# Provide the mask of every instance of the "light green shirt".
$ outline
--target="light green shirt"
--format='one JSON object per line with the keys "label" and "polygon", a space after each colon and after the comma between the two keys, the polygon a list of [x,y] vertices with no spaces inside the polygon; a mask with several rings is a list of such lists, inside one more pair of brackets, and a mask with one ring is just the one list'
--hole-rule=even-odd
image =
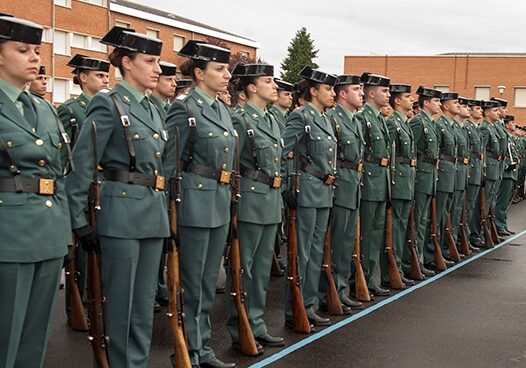
{"label": "light green shirt", "polygon": [[196,86],[195,89],[195,90],[198,94],[201,97],[211,106],[216,100],[217,102],[217,98],[213,98],[209,95],[203,90]]}
{"label": "light green shirt", "polygon": [[346,108],[341,105],[340,106],[349,120],[352,121],[354,116],[354,113],[350,110]]}
{"label": "light green shirt", "polygon": [[90,96],[83,92],[82,91],[81,96],[82,96],[90,102],[93,96]]}
{"label": "light green shirt", "polygon": [[277,105],[273,105],[273,106],[276,110],[277,111],[281,114],[282,117],[285,117],[287,112],[286,110]]}
{"label": "light green shirt", "polygon": [[318,110],[312,103],[308,102],[308,103],[318,115],[319,116],[321,116],[320,110],[319,112]]}
{"label": "light green shirt", "polygon": [[373,111],[375,115],[375,117],[377,117],[378,118],[380,114],[380,110],[371,105],[372,104],[366,103]]}
{"label": "light green shirt", "polygon": [[4,80],[0,79],[0,88],[15,105],[23,117],[23,106],[22,102],[18,100],[18,98],[23,90],[22,90],[8,82]]}
{"label": "light green shirt", "polygon": [[142,93],[134,87],[128,82],[124,80],[118,83],[123,87],[130,92],[130,93],[137,101],[137,102],[141,103],[141,102],[146,95],[145,93]]}
{"label": "light green shirt", "polygon": [[253,104],[249,102],[246,103],[251,106],[261,117],[265,118],[268,112],[265,110],[260,109],[260,108]]}

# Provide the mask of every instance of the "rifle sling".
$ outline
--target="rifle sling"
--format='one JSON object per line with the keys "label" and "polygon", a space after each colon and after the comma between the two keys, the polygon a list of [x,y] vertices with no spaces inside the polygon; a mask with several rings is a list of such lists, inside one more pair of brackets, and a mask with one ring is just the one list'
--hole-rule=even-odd
{"label": "rifle sling", "polygon": [[121,124],[123,128],[123,131],[128,150],[129,158],[129,172],[134,172],[136,168],[136,154],[133,142],[131,133],[129,129],[130,125],[130,121],[128,116],[123,109],[122,105],[115,94],[112,94],[111,97],[113,101],[120,116]]}

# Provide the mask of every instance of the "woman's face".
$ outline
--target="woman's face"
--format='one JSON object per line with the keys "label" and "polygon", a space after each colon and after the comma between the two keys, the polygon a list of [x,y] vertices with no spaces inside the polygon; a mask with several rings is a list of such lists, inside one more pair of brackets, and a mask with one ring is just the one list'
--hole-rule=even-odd
{"label": "woman's face", "polygon": [[249,86],[251,93],[253,93],[266,102],[270,102],[274,103],[278,100],[277,85],[274,81],[274,78],[270,76],[263,76],[256,79],[255,84]]}
{"label": "woman's face", "polygon": [[311,94],[315,89],[316,93],[312,94],[313,98],[316,98],[324,108],[329,108],[333,106],[334,104],[334,100],[335,94],[333,86],[326,84],[321,84],[319,88],[317,89],[311,87]]}
{"label": "woman's face", "polygon": [[26,83],[32,81],[38,76],[40,60],[40,45],[34,45],[16,41],[6,41],[1,43],[0,44],[0,77],[22,89]]}
{"label": "woman's face", "polygon": [[228,70],[228,64],[211,61],[206,64],[205,69],[195,68],[196,83],[198,86],[206,90],[209,90],[215,93],[221,92],[226,90],[230,79],[231,75]]}
{"label": "woman's face", "polygon": [[137,53],[135,57],[132,59],[125,55],[122,60],[122,64],[126,72],[126,78],[132,79],[136,84],[144,89],[148,89],[153,90],[156,86],[158,82],[160,74],[162,73],[159,63],[160,57],[158,56],[147,54]]}

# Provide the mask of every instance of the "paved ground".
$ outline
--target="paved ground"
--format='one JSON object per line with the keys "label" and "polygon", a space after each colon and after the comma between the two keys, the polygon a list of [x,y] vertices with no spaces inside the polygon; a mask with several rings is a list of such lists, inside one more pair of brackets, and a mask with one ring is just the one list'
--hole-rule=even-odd
{"label": "paved ground", "polygon": [[[267,321],[271,333],[285,336],[289,348],[285,350],[267,348],[264,355],[257,359],[242,357],[232,350],[224,325],[226,295],[218,295],[213,316],[213,329],[212,345],[220,359],[237,362],[239,367],[247,367],[260,361],[258,367],[270,363],[266,359],[277,353],[283,355],[268,367],[417,367],[421,368],[448,367],[526,367],[526,287],[523,282],[526,277],[526,235],[496,250],[442,277],[396,299],[377,298],[376,302],[383,305],[365,311],[362,316],[354,316],[352,322],[343,318],[333,318],[333,325],[340,320],[343,326],[319,338],[322,334],[308,336],[293,334],[283,328],[283,311],[284,278],[272,278],[269,290]],[[92,367],[90,346],[84,334],[72,332],[66,328],[63,310],[63,291],[59,297],[45,368],[73,367],[78,368]],[[156,314],[150,368],[169,367],[170,331],[165,314]],[[518,232],[526,230],[526,202],[512,206],[510,213],[511,228]],[[300,349],[294,344],[303,340],[304,345]]]}

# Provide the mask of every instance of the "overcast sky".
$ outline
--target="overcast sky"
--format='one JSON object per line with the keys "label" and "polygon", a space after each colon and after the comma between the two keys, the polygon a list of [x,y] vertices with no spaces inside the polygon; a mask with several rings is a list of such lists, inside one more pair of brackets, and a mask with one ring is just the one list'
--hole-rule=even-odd
{"label": "overcast sky", "polygon": [[526,33],[524,28],[526,15],[526,2],[521,1],[457,0],[436,0],[432,1],[414,0],[381,1],[377,0],[327,0],[323,1],[297,0],[236,1],[232,0],[213,1],[177,0],[131,0],[150,6],[162,9],[255,40],[262,45],[257,54],[278,69],[281,62],[287,54],[287,47],[298,29],[305,25],[315,42],[315,46],[319,51],[316,61],[322,71],[339,74],[343,73],[343,60],[345,55],[430,55],[447,52],[526,52]]}

